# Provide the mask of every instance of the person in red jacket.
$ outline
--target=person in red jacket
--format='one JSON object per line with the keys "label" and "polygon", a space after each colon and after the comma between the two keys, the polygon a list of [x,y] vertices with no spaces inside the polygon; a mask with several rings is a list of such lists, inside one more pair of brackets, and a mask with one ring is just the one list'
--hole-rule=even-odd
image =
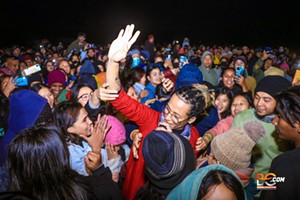
{"label": "person in red jacket", "polygon": [[[160,129],[169,132],[181,135],[188,139],[192,147],[195,149],[196,140],[198,139],[199,134],[196,128],[191,125],[197,118],[200,115],[204,112],[207,107],[211,105],[211,96],[204,86],[197,85],[185,86],[180,88],[173,93],[168,103],[162,113],[155,111],[148,107],[130,98],[122,88],[118,74],[119,68],[119,61],[126,57],[127,53],[131,46],[136,40],[140,33],[138,30],[133,36],[134,25],[128,25],[125,30],[121,30],[118,37],[112,42],[108,55],[109,57],[108,66],[106,76],[106,82],[109,84],[108,91],[118,93],[118,97],[114,100],[110,101],[112,105],[129,119],[138,125],[140,133],[134,133],[131,137],[134,142],[130,156],[126,166],[126,175],[123,190],[123,195],[125,199],[134,199],[136,192],[145,182],[145,165],[142,153],[139,149],[141,149],[143,145],[143,139],[153,130],[160,126]],[[170,91],[171,91],[173,84],[164,86]]]}

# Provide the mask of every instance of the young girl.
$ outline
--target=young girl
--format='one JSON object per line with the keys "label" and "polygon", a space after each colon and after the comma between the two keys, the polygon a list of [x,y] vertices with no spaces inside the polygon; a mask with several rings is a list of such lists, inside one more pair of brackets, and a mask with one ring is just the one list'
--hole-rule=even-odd
{"label": "young girl", "polygon": [[230,115],[223,119],[218,122],[217,125],[205,133],[203,137],[201,137],[197,140],[197,144],[196,149],[199,150],[205,149],[214,137],[228,130],[229,130],[235,116],[239,113],[245,110],[249,109],[253,107],[253,102],[251,98],[249,97],[248,93],[242,93],[237,95],[233,98],[233,100],[231,106],[231,115]]}
{"label": "young girl", "polygon": [[225,118],[231,114],[231,112],[230,108],[234,94],[233,93],[230,89],[223,87],[216,89],[216,94],[215,107],[217,108],[219,117],[219,120],[221,120]]}

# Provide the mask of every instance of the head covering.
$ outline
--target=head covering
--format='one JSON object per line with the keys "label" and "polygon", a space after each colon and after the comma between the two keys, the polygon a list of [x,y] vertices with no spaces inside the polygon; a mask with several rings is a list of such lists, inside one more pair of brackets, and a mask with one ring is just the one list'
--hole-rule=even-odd
{"label": "head covering", "polygon": [[289,70],[290,68],[287,62],[285,61],[281,63],[279,67],[282,69],[284,69]]}
{"label": "head covering", "polygon": [[181,86],[186,86],[191,85],[196,83],[203,84],[203,78],[202,73],[196,65],[192,64],[185,64],[181,69],[176,80],[175,89],[177,89]]}
{"label": "head covering", "polygon": [[263,51],[263,49],[261,48],[256,48],[255,51],[255,53],[262,53]]}
{"label": "head covering", "polygon": [[124,143],[126,140],[126,131],[124,125],[115,117],[110,115],[106,117],[108,118],[107,126],[111,125],[111,127],[109,131],[107,133],[104,141],[105,143],[109,142],[110,144],[117,145]]}
{"label": "head covering", "polygon": [[247,61],[245,57],[243,56],[238,56],[234,58],[234,63],[233,61],[234,65],[236,61],[239,60],[240,60],[246,64],[244,65],[247,65]]}
{"label": "head covering", "polygon": [[199,189],[205,176],[211,171],[217,170],[226,172],[232,175],[239,180],[241,180],[239,178],[234,171],[222,165],[218,164],[213,164],[215,165],[209,165],[203,168],[195,170],[190,174],[176,187],[171,191],[167,198],[167,200],[180,200],[184,199],[193,200],[197,200],[198,198]]}
{"label": "head covering", "polygon": [[205,51],[202,56],[201,58],[201,62],[202,64],[200,65],[204,66],[204,60],[207,55],[210,55],[212,59],[213,60],[214,60],[214,56],[213,56],[212,52],[208,51]]}
{"label": "head covering", "polygon": [[145,59],[149,60],[150,58],[150,54],[148,50],[141,50],[141,54]]}
{"label": "head covering", "polygon": [[291,84],[288,80],[281,76],[265,76],[264,78],[260,80],[255,89],[255,93],[260,92],[264,92],[272,96],[273,98],[279,92],[291,86]]}
{"label": "head covering", "polygon": [[214,156],[220,163],[233,170],[237,170],[247,168],[250,164],[251,157],[251,153],[253,148],[260,138],[262,138],[265,134],[265,130],[263,126],[260,122],[253,120],[254,121],[249,121],[245,123],[243,128],[232,128],[222,134],[219,135],[214,138],[211,143],[211,150]]}
{"label": "head covering", "polygon": [[22,57],[22,59],[23,61],[32,60],[32,56],[29,54],[24,54]]}
{"label": "head covering", "polygon": [[65,86],[66,82],[66,75],[60,70],[54,70],[48,74],[48,84],[49,88],[53,83],[60,83]]}
{"label": "head covering", "polygon": [[273,66],[269,67],[266,71],[265,69],[264,74],[266,76],[280,76],[284,77],[284,72],[283,70],[276,67],[272,67]]}
{"label": "head covering", "polygon": [[139,54],[140,56],[140,51],[137,49],[133,49],[129,51],[128,54],[129,55],[131,56],[135,54]]}
{"label": "head covering", "polygon": [[34,82],[38,82],[43,83],[41,75],[40,76],[39,72],[35,72],[37,73],[32,74],[29,76],[28,77],[28,84],[30,87],[30,84]]}
{"label": "head covering", "polygon": [[[41,96],[31,90],[24,89],[15,92],[11,94],[9,100],[10,108],[8,120],[8,127],[9,127],[7,132],[2,139],[0,143],[0,165],[6,156],[7,146],[16,134],[22,130],[30,127],[34,125],[38,119],[45,106],[48,105],[47,100]],[[51,118],[49,115],[46,117]]]}
{"label": "head covering", "polygon": [[87,60],[83,63],[82,67],[81,67],[78,75],[81,76],[86,73],[87,74],[94,74],[96,73],[95,70],[93,63],[89,60]]}
{"label": "head covering", "polygon": [[149,181],[154,188],[161,194],[166,195],[186,177],[190,173],[195,169],[194,155],[192,147],[188,141],[183,136],[172,133],[163,132],[154,130],[149,134],[145,137],[143,144],[142,151],[145,162],[146,167],[145,171]]}

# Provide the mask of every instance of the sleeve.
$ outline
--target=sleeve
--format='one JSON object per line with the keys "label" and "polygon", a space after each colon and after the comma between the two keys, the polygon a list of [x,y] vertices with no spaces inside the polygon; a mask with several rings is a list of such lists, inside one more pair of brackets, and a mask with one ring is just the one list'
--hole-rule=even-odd
{"label": "sleeve", "polygon": [[101,109],[101,101],[99,106],[93,106],[90,102],[89,100],[88,102],[84,107],[88,114],[88,116],[92,121],[96,121],[99,113],[100,113]]}
{"label": "sleeve", "polygon": [[235,118],[231,115],[227,117],[226,118],[221,120],[211,129],[207,131],[207,132],[211,133],[213,137],[214,137],[225,132],[225,131],[229,130],[230,127],[234,119]]}
{"label": "sleeve", "polygon": [[86,171],[84,159],[85,154],[86,155],[84,151],[81,151],[83,150],[78,148],[81,148],[76,146],[78,145],[71,144],[67,146],[69,147],[68,148],[70,153],[70,162],[71,168],[80,174],[84,176],[88,176],[88,173]]}
{"label": "sleeve", "polygon": [[153,124],[153,120],[158,120],[160,115],[160,113],[155,111],[148,107],[133,99],[127,95],[123,88],[122,88],[117,99],[110,101],[112,105],[130,120],[136,123],[142,132],[143,131],[142,129],[146,128],[151,124]]}

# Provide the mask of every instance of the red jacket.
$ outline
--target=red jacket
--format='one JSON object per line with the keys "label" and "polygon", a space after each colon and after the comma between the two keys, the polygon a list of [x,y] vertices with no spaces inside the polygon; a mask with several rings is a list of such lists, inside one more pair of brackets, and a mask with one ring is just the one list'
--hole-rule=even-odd
{"label": "red jacket", "polygon": [[[119,97],[115,100],[111,101],[112,105],[129,119],[137,124],[144,138],[153,130],[157,127],[160,119],[161,113],[153,110],[128,96],[124,90],[122,89],[119,94]],[[144,174],[145,167],[144,160],[142,155],[142,151],[143,139],[142,139],[139,149],[138,153],[139,159],[134,159],[131,151],[129,159],[126,165],[126,171],[125,182],[122,191],[125,199],[134,199],[136,193],[139,188],[144,185],[145,181],[145,172]],[[192,127],[190,142],[193,148],[195,148],[196,141],[199,137],[199,133],[195,127]]]}

